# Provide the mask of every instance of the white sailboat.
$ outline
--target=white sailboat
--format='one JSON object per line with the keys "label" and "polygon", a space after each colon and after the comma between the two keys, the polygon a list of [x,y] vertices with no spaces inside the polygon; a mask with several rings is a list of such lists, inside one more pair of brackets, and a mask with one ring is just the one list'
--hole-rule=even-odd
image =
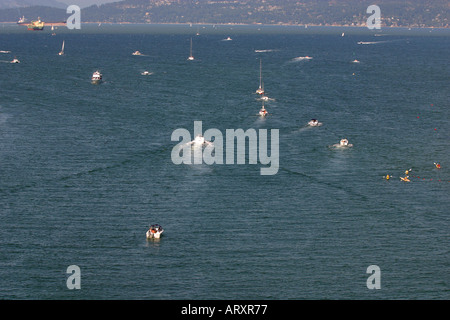
{"label": "white sailboat", "polygon": [[260,82],[259,87],[256,91],[257,94],[262,95],[264,94],[264,91],[262,83],[262,62],[260,58]]}
{"label": "white sailboat", "polygon": [[192,61],[193,59],[194,61],[194,57],[192,53],[192,37],[190,40],[190,57],[189,55],[188,60]]}
{"label": "white sailboat", "polygon": [[64,50],[65,42],[63,39],[62,47],[61,51],[57,54],[61,56],[62,55],[64,55]]}

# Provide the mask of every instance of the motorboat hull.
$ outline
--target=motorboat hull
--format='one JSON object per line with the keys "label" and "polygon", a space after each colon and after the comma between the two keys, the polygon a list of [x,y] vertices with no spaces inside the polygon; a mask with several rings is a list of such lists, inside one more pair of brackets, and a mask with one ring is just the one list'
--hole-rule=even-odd
{"label": "motorboat hull", "polygon": [[154,233],[149,230],[146,233],[147,240],[148,239],[158,239],[162,236],[160,235],[164,232],[156,232]]}

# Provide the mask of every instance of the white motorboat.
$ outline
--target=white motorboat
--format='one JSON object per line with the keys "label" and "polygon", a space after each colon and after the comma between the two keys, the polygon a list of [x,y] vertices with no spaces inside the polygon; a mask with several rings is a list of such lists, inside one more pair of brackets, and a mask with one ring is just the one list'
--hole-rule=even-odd
{"label": "white motorboat", "polygon": [[19,63],[21,62],[17,59],[15,58],[9,63]]}
{"label": "white motorboat", "polygon": [[352,143],[351,145],[347,139],[341,139],[339,143],[339,144],[334,145],[337,147],[341,147],[343,148],[348,147],[352,147],[353,145]]}
{"label": "white motorboat", "polygon": [[199,134],[190,142],[188,143],[190,144],[194,147],[203,147],[205,145],[212,145],[212,142],[208,141],[200,134]]}
{"label": "white motorboat", "polygon": [[94,72],[91,78],[92,85],[93,84],[99,84],[102,80],[102,75],[98,70]]}
{"label": "white motorboat", "polygon": [[311,119],[308,123],[309,126],[320,126],[323,124],[320,122],[316,119]]}
{"label": "white motorboat", "polygon": [[137,55],[135,56],[141,55],[143,54],[139,51],[136,51],[131,54],[133,55]]}
{"label": "white motorboat", "polygon": [[348,148],[353,147],[353,144],[350,144],[348,140],[346,139],[341,139],[339,143],[335,144],[334,144],[328,147],[344,149]]}
{"label": "white motorboat", "polygon": [[154,239],[152,238],[158,239],[162,236],[161,235],[164,231],[164,229],[158,224],[152,224],[146,234],[147,239]]}
{"label": "white motorboat", "polygon": [[150,75],[154,73],[147,71],[145,71],[140,74],[142,75]]}
{"label": "white motorboat", "polygon": [[355,63],[359,63],[360,61],[356,59],[351,62]]}
{"label": "white motorboat", "polygon": [[263,117],[267,116],[268,115],[268,111],[265,109],[264,102],[262,106],[262,107],[259,112],[259,115]]}

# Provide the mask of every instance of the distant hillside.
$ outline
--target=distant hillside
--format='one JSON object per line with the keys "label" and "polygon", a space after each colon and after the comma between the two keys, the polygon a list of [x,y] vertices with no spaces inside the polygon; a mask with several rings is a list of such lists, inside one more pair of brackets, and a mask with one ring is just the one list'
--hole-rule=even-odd
{"label": "distant hillside", "polygon": [[59,8],[67,8],[67,5],[63,3],[59,2],[55,0],[1,0],[0,5],[0,9],[20,8],[25,7],[39,6],[43,6]]}
{"label": "distant hillside", "polygon": [[17,9],[18,8],[0,10],[0,21],[7,22],[14,22],[18,21],[20,17],[25,16],[28,22],[35,20],[39,17],[44,21],[50,21],[54,22],[61,21],[65,21],[68,16],[66,13],[66,9],[60,9],[42,6],[36,6],[32,7],[28,7]]}
{"label": "distant hillside", "polygon": [[[368,6],[376,3],[381,9],[382,26],[427,27],[450,27],[450,2],[446,0],[381,0],[375,1],[355,0],[234,0],[126,0],[82,9],[81,16],[82,22],[107,22],[118,23],[122,22],[139,23],[175,23],[256,24],[332,25],[363,26],[370,15],[366,11]],[[45,20],[47,14],[49,20],[54,20],[56,15],[61,14],[56,11],[47,10],[43,13],[44,9],[36,7],[27,12],[23,10],[25,17],[34,17],[39,16]],[[0,21],[17,21],[17,10],[13,12],[6,12],[0,9]],[[63,16],[67,18],[65,12]]]}

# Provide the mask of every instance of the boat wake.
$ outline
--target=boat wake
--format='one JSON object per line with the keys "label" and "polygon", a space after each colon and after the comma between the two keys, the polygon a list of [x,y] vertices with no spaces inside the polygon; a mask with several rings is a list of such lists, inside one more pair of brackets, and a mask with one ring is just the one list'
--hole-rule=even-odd
{"label": "boat wake", "polygon": [[261,96],[257,98],[255,98],[259,101],[275,101],[275,100],[274,98],[270,98],[266,96]]}
{"label": "boat wake", "polygon": [[313,59],[312,57],[308,56],[299,56],[301,57],[297,57],[290,60],[290,62],[296,62],[305,61]]}
{"label": "boat wake", "polygon": [[392,42],[390,41],[376,41],[368,42],[360,41],[356,43],[359,45],[371,45],[384,43],[388,42]]}
{"label": "boat wake", "polygon": [[271,52],[280,51],[277,49],[264,49],[262,50],[254,50],[255,53],[262,53]]}
{"label": "boat wake", "polygon": [[323,125],[323,123],[318,121],[319,120],[313,119],[307,123],[307,124],[300,128],[292,132],[295,133],[303,132],[303,131],[311,129],[315,127],[319,127]]}
{"label": "boat wake", "polygon": [[0,53],[6,53],[4,54],[9,53],[12,51],[6,51],[0,50]]}
{"label": "boat wake", "polygon": [[7,114],[0,113],[0,125],[6,123],[6,122],[9,117],[9,115]]}

